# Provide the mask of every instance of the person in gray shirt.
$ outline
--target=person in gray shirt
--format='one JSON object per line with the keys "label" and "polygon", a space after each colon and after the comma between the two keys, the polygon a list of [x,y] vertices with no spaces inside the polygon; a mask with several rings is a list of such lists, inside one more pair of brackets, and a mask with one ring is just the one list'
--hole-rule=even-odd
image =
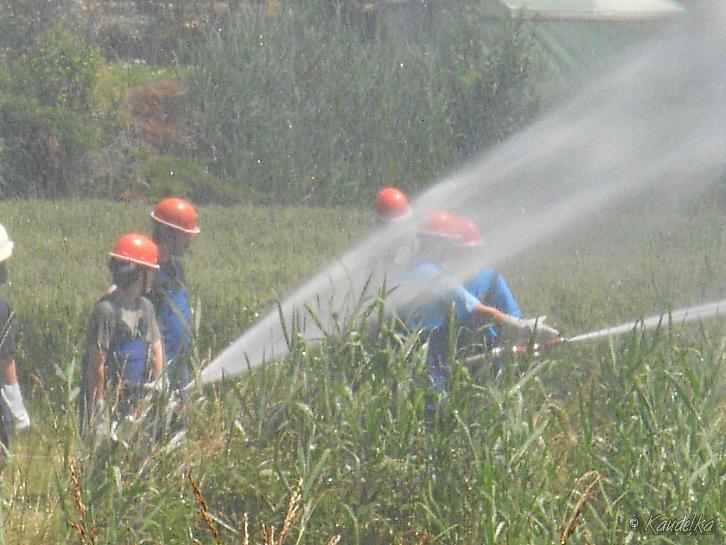
{"label": "person in gray shirt", "polygon": [[84,363],[83,388],[85,394],[82,399],[81,424],[101,414],[108,399],[113,400],[112,413],[117,419],[134,414],[138,402],[144,395],[146,384],[158,378],[163,370],[163,348],[153,306],[143,295],[149,290],[153,276],[158,266],[158,251],[154,242],[146,236],[134,233],[121,236],[110,253],[109,267],[116,290],[103,296],[94,306],[87,331],[86,355]]}

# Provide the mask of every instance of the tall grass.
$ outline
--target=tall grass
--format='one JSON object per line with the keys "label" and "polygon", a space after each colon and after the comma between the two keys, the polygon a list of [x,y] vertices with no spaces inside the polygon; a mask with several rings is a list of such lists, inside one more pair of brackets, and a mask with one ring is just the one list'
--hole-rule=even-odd
{"label": "tall grass", "polygon": [[207,43],[196,52],[187,79],[190,126],[199,159],[216,174],[245,189],[251,197],[275,202],[354,203],[369,199],[381,185],[396,184],[408,189],[421,188],[477,151],[500,140],[533,118],[541,106],[535,88],[538,72],[538,54],[527,29],[518,21],[491,22],[470,5],[438,10],[429,20],[421,15],[419,32],[391,24],[383,28],[383,19],[372,16],[381,29],[372,36],[361,31],[361,25],[352,23],[348,11],[337,12],[324,2],[307,2],[274,10],[249,10],[228,26],[209,35]]}
{"label": "tall grass", "polygon": [[[70,360],[80,360],[87,323],[93,303],[104,293],[111,280],[106,264],[111,246],[121,234],[131,231],[150,232],[150,206],[100,201],[7,201],[0,203],[0,220],[16,243],[14,254],[8,265],[11,285],[3,286],[3,292],[17,311],[23,382],[32,384],[31,373],[50,381],[54,390],[58,388],[55,365],[62,367]],[[290,289],[366,230],[372,219],[355,210],[331,209],[224,207],[200,207],[201,234],[196,236],[184,261],[193,305],[198,311],[200,330],[198,352],[204,355],[229,343]]]}
{"label": "tall grass", "polygon": [[[0,206],[4,222],[17,242],[8,297],[24,318],[19,362],[37,378],[29,404],[34,430],[16,440],[1,477],[3,543],[162,543],[262,543],[261,524],[269,541],[287,526],[285,543],[327,543],[339,536],[341,543],[554,543],[722,543],[725,438],[723,397],[726,329],[722,320],[682,327],[665,322],[656,332],[635,332],[615,340],[555,348],[540,359],[511,359],[497,382],[488,373],[453,364],[450,392],[440,397],[429,390],[420,341],[385,320],[369,325],[353,322],[314,347],[289,330],[290,357],[233,380],[196,392],[186,417],[186,437],[174,440],[175,429],[166,427],[160,441],[151,440],[142,425],[121,425],[115,439],[78,438],[74,413],[78,370],[72,347],[81,342],[86,312],[107,283],[103,255],[118,232],[145,224],[148,209],[117,204],[16,202]],[[187,263],[194,293],[201,297],[201,342],[215,350],[253,319],[251,308],[273,294],[273,286],[293,284],[320,258],[366,227],[364,215],[337,210],[206,208],[201,209],[202,229]],[[607,240],[576,256],[508,265],[512,285],[526,309],[558,309],[561,324],[579,330],[616,315],[631,317],[632,291],[640,305],[709,293],[723,278],[718,267],[712,278],[699,263],[722,257],[718,210],[671,220],[672,237],[650,238],[626,255],[634,269],[621,268]],[[643,529],[650,514],[673,518],[702,515],[719,523],[704,535],[656,534]],[[560,306],[554,280],[534,275],[543,272],[577,279]],[[34,320],[52,330],[33,337]],[[673,270],[687,275],[683,285],[670,277]],[[367,311],[378,314],[380,302],[371,300]],[[291,497],[299,506],[289,524]],[[639,530],[629,526],[633,516],[643,521]],[[434,399],[436,413],[426,411],[428,398]],[[669,260],[669,269],[655,267],[661,258]]]}
{"label": "tall grass", "polygon": [[[578,365],[565,348],[541,361],[509,361],[505,375],[496,384],[457,366],[449,395],[439,398],[435,416],[426,412],[425,371],[413,338],[402,337],[385,324],[375,330],[350,336],[344,344],[327,343],[319,350],[298,343],[290,358],[198,396],[188,417],[187,438],[180,444],[150,441],[134,426],[122,429],[117,440],[79,443],[73,430],[71,410],[58,410],[59,426],[31,442],[21,443],[3,475],[7,510],[5,535],[22,543],[40,543],[48,535],[58,543],[79,542],[79,524],[100,543],[241,543],[246,520],[253,530],[264,523],[283,527],[290,496],[300,489],[300,519],[289,528],[291,542],[322,543],[339,534],[343,543],[551,543],[561,539],[584,543],[672,542],[673,535],[659,536],[629,527],[630,518],[660,514],[672,518],[701,514],[710,519],[722,516],[724,477],[721,471],[724,447],[722,399],[724,347],[722,324],[691,332],[665,326],[653,335],[633,334],[620,343],[591,348],[586,380],[571,385],[574,395],[557,395],[557,382],[568,379],[570,365]],[[722,543],[721,528],[696,537],[699,543]],[[38,451],[50,453],[40,461]]]}

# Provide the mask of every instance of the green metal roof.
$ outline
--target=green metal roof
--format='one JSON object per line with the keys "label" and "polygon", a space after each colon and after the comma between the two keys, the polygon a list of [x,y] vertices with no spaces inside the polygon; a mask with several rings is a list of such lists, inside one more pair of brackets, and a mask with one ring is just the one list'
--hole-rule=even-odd
{"label": "green metal roof", "polygon": [[[503,28],[501,22],[522,16],[528,30],[532,32],[541,47],[545,62],[549,64],[555,76],[565,81],[589,77],[595,71],[630,47],[657,34],[679,19],[686,10],[675,0],[479,0],[477,15],[490,23],[482,25],[482,37],[485,44],[495,43]],[[383,15],[389,28],[398,30],[403,43],[412,34],[430,36],[432,29],[430,25],[430,14],[422,1],[402,1],[385,4]],[[453,7],[443,2],[434,5]]]}
{"label": "green metal roof", "polygon": [[554,67],[561,78],[568,79],[588,75],[628,48],[660,32],[686,11],[679,3],[672,0],[493,0],[501,9],[492,11],[493,18],[497,18],[496,13],[508,12],[514,15],[520,14],[530,21],[530,28],[543,48],[547,61]]}
{"label": "green metal roof", "polygon": [[645,20],[661,19],[682,13],[683,9],[678,3],[672,0],[498,0],[511,10],[517,11],[522,10],[536,15],[540,18],[545,18],[591,20],[607,20],[611,21],[640,19]]}

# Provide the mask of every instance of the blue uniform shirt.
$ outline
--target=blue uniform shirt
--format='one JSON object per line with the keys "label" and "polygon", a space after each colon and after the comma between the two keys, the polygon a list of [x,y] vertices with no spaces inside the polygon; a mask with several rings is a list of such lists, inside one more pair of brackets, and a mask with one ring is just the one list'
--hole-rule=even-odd
{"label": "blue uniform shirt", "polygon": [[521,317],[521,311],[516,301],[503,276],[498,274],[491,268],[485,268],[464,284],[465,288],[480,301],[485,305],[493,307],[507,314],[518,318]]}
{"label": "blue uniform shirt", "polygon": [[480,302],[460,284],[456,283],[446,276],[437,265],[431,262],[415,262],[405,276],[402,288],[408,296],[401,310],[401,314],[406,325],[411,330],[422,331],[429,343],[426,360],[434,390],[441,392],[446,389],[449,363],[448,330],[447,326],[450,310],[459,308],[473,310]]}
{"label": "blue uniform shirt", "polygon": [[404,321],[408,328],[414,330],[433,330],[446,323],[451,306],[453,305],[457,313],[461,308],[464,313],[470,313],[480,301],[460,284],[449,282],[438,266],[431,262],[419,262],[414,264],[412,268],[406,276],[407,289],[411,291],[413,300],[405,305],[403,313]]}
{"label": "blue uniform shirt", "polygon": [[[517,318],[522,316],[521,311],[503,276],[498,274],[491,268],[484,268],[471,279],[464,283],[466,290],[474,296],[478,301],[487,306],[493,307],[504,313]],[[464,306],[457,306],[456,311],[457,322],[468,327],[476,327],[469,316],[469,312]],[[498,334],[497,328],[489,325],[488,334],[490,341],[494,342]]]}

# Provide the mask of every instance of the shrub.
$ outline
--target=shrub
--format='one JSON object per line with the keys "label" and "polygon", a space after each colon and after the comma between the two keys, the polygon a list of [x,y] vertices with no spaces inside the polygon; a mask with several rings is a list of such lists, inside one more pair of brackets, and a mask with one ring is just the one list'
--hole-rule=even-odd
{"label": "shrub", "polygon": [[[1,78],[3,97],[0,101],[0,154],[3,195],[11,196],[57,197],[84,194],[83,175],[86,169],[85,159],[94,142],[94,133],[89,112],[101,62],[100,53],[77,33],[71,32],[63,19],[57,19],[51,23],[45,17],[39,16],[34,20],[42,29],[32,34],[32,42],[8,56],[10,71]],[[40,4],[32,2],[12,12],[10,21],[26,16],[31,17]],[[51,2],[47,5],[52,12],[61,2]]]}
{"label": "shrub", "polygon": [[201,42],[203,35],[202,28],[221,24],[218,20],[217,9],[225,6],[221,2],[192,0],[177,0],[169,3],[152,0],[135,0],[136,11],[146,19],[143,30],[143,35],[140,48],[136,50],[135,55],[154,64],[168,64],[178,60],[182,62],[187,62],[187,55],[190,47]]}
{"label": "shrub", "polygon": [[0,103],[0,162],[2,166],[1,188],[4,196],[27,196],[53,198],[74,195],[84,194],[83,175],[86,155],[93,145],[94,136],[93,131],[82,116],[66,109],[40,105],[37,100],[13,97],[8,97]]}
{"label": "shrub", "polygon": [[150,201],[154,202],[164,197],[173,195],[184,196],[196,203],[208,203],[212,202],[230,204],[241,203],[241,191],[230,187],[215,176],[206,171],[193,160],[170,156],[155,156],[148,159],[140,168],[140,176],[147,184],[147,195]]}
{"label": "shrub", "polygon": [[45,31],[39,35],[27,53],[21,60],[18,81],[24,88],[16,94],[24,96],[31,95],[45,106],[66,108],[79,112],[85,112],[91,107],[93,91],[101,64],[101,57],[97,48],[89,44],[79,35],[68,30],[61,20],[57,20]]}
{"label": "shrub", "polygon": [[140,132],[144,141],[163,153],[173,151],[185,147],[186,139],[178,127],[178,120],[181,116],[183,87],[177,79],[171,78],[148,85],[134,92],[128,101],[124,114],[126,121]]}
{"label": "shrub", "polygon": [[68,13],[74,0],[0,0],[0,49],[5,48],[19,50],[28,47],[38,33],[43,32],[60,14]]}
{"label": "shrub", "polygon": [[97,41],[107,59],[142,59],[146,53],[144,39],[148,33],[148,29],[153,26],[154,22],[152,18],[144,15],[134,14],[130,15],[116,15],[99,28]]}

